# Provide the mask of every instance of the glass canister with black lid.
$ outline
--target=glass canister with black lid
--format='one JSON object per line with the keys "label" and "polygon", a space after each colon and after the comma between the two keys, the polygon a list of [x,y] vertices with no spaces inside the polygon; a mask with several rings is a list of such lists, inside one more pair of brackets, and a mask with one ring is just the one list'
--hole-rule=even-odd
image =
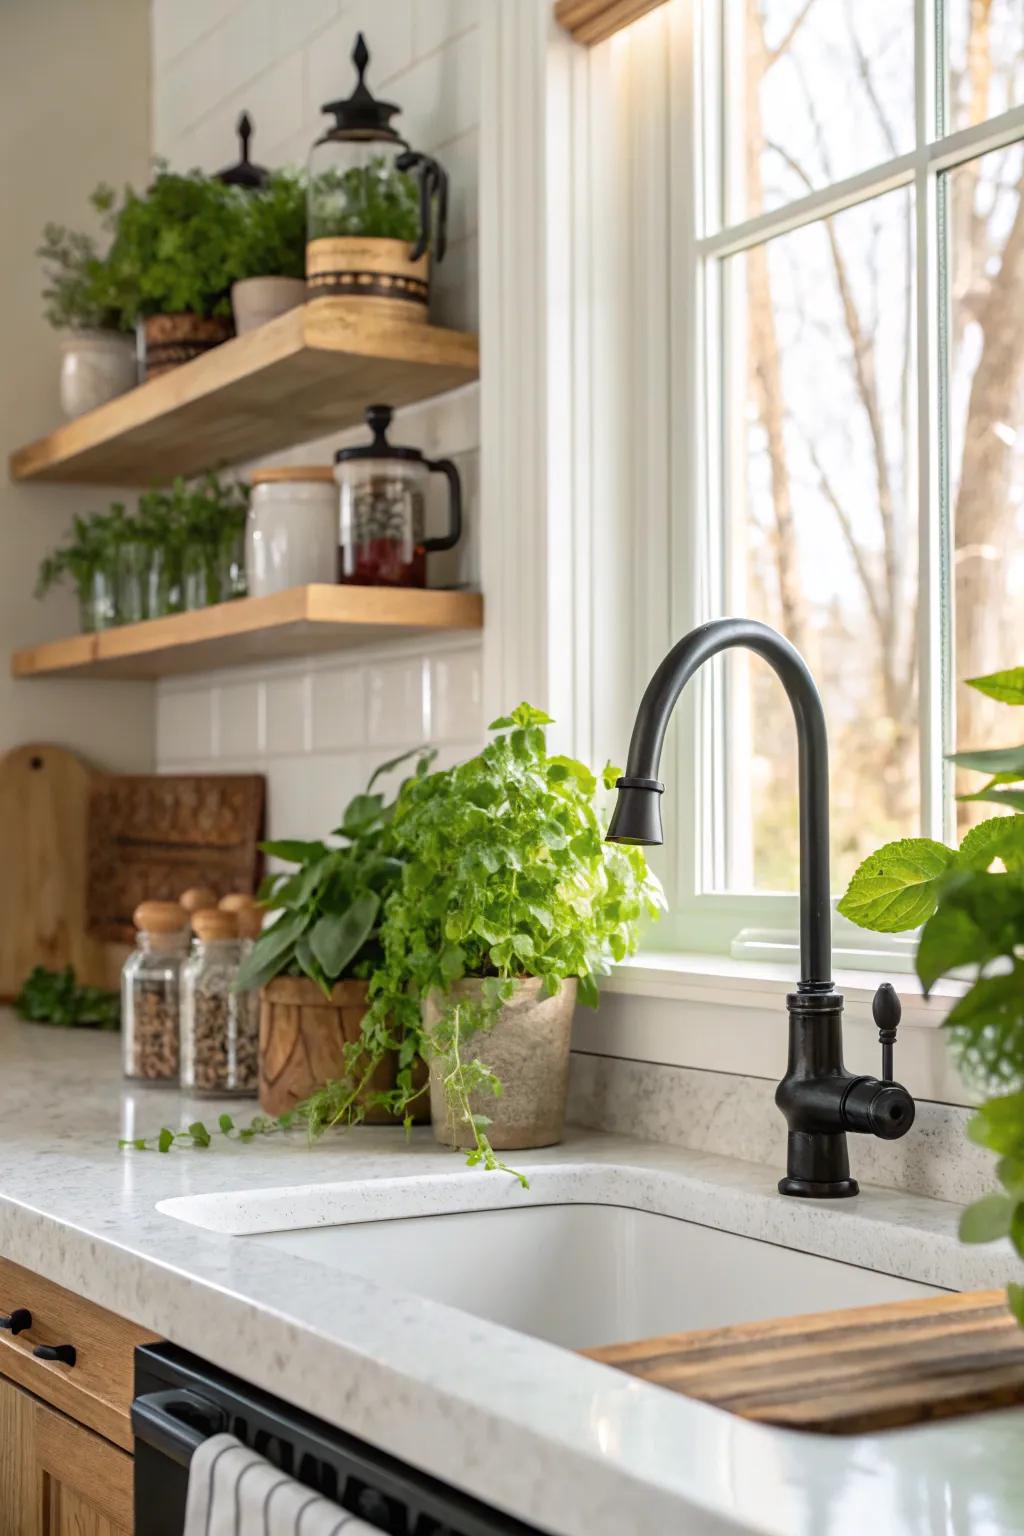
{"label": "glass canister with black lid", "polygon": [[[390,406],[373,404],[365,413],[372,436],[371,443],[343,448],[335,454],[335,476],[340,492],[340,580],[346,584],[424,587],[426,583],[426,555],[430,552],[448,550],[456,546],[462,531],[461,484],[457,468],[450,459],[429,460],[419,448],[392,445],[387,436],[393,414]],[[427,483],[431,474],[443,474],[448,488],[448,533],[431,539],[424,536]]]}

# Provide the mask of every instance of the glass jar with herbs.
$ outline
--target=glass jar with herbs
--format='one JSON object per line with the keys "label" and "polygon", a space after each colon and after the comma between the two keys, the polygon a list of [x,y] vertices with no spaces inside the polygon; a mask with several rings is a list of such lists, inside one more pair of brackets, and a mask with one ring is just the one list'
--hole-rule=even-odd
{"label": "glass jar with herbs", "polygon": [[132,916],[137,930],[136,947],[122,971],[122,1018],[124,1071],[127,1078],[142,1083],[172,1085],[179,1081],[179,1035],[181,972],[188,952],[189,934],[186,914],[177,902],[143,901]]}
{"label": "glass jar with herbs", "polygon": [[191,922],[197,944],[183,971],[181,1087],[202,1097],[255,1096],[258,1086],[258,1017],[254,1013],[250,994],[234,991],[242,953],[237,913],[214,908],[194,912]]}

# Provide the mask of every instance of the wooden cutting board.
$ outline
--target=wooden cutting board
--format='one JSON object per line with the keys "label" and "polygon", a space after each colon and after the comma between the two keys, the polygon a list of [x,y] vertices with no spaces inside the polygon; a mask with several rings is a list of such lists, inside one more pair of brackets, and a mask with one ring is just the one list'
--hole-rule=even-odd
{"label": "wooden cutting board", "polygon": [[0,884],[0,1000],[11,1001],[35,965],[56,969],[72,964],[80,983],[104,986],[108,979],[105,947],[87,932],[86,909],[87,826],[93,772],[74,754],[51,744],[27,744],[0,757],[0,833],[4,874]]}
{"label": "wooden cutting board", "polygon": [[89,931],[100,938],[130,942],[135,938],[131,915],[141,901],[149,899],[176,900],[189,886],[210,886],[220,897],[233,891],[254,893],[263,866],[258,844],[263,832],[266,781],[262,775],[97,775],[90,796],[86,902]]}
{"label": "wooden cutting board", "polygon": [[1008,1311],[1004,1291],[982,1291],[793,1317],[675,1335],[583,1351],[588,1356],[657,1385],[764,1423],[830,1434],[865,1433],[1024,1403],[1024,1333]]}

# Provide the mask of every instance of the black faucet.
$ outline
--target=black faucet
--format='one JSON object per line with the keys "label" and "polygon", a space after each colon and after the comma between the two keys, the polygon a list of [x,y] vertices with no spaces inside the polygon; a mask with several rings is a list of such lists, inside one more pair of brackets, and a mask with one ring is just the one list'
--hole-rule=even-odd
{"label": "black faucet", "polygon": [[707,659],[736,645],[750,649],[767,661],[782,681],[794,713],[798,740],[801,975],[796,992],[788,994],[789,1056],[787,1071],[776,1092],[776,1102],[788,1124],[787,1175],[779,1181],[780,1194],[816,1198],[842,1198],[858,1194],[858,1183],[850,1176],[846,1131],[865,1132],[888,1140],[903,1136],[913,1124],[916,1104],[907,1089],[891,1080],[893,1045],[902,1008],[892,985],[884,982],[875,994],[873,1012],[883,1050],[883,1080],[851,1074],[844,1068],[842,1050],[842,997],[831,980],[828,747],[824,713],[816,685],[800,654],[783,636],[761,622],[727,618],[702,625],[679,641],[660,664],[644,693],[633,728],[625,775],[617,780],[618,798],[606,838],[613,842],[655,846],[663,841],[658,773],[665,731],[681,690]]}

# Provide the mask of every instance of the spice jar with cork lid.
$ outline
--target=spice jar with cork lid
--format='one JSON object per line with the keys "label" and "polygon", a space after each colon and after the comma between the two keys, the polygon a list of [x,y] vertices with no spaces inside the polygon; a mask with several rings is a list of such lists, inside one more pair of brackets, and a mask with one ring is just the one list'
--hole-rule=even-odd
{"label": "spice jar with cork lid", "polygon": [[183,971],[181,1087],[200,1096],[255,1095],[258,1085],[258,1018],[249,995],[234,990],[242,953],[237,913],[216,908],[195,911],[191,921],[197,944]]}
{"label": "spice jar with cork lid", "polygon": [[122,970],[123,1065],[126,1078],[143,1083],[171,1086],[178,1081],[181,971],[188,953],[189,935],[186,915],[177,902],[145,901],[134,911],[133,920],[137,930],[136,948]]}
{"label": "spice jar with cork lid", "polygon": [[218,905],[218,899],[216,893],[212,888],[200,886],[193,886],[184,891],[179,898],[179,903],[187,915],[187,919],[191,919],[192,915],[199,910],[214,908]]}

